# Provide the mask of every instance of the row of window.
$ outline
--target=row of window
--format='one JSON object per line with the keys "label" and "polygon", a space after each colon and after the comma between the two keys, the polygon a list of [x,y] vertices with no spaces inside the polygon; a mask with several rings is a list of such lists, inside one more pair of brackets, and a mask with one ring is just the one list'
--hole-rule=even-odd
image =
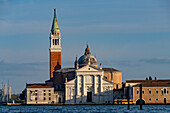
{"label": "row of window", "polygon": [[[157,101],[158,101],[158,98],[154,99]],[[151,98],[149,98],[149,101],[151,101]],[[166,100],[166,98],[163,99]]]}
{"label": "row of window", "polygon": [[[46,97],[44,97],[43,99],[45,102],[46,98]],[[36,98],[35,96],[35,100],[38,100],[37,96]],[[49,97],[49,100],[51,100],[51,97]]]}
{"label": "row of window", "polygon": [[[165,88],[161,90],[161,94],[164,95],[165,94],[169,94],[169,90]],[[150,88],[149,90],[149,94],[153,93],[152,92]],[[158,89],[156,89],[155,93],[158,94]],[[137,94],[139,94],[139,90],[137,90]],[[144,90],[142,90],[143,95],[144,94]]]}
{"label": "row of window", "polygon": [[[39,94],[35,93],[35,97],[36,96]],[[47,94],[50,96],[51,96],[51,93]],[[44,93],[44,96],[46,96],[46,93]]]}
{"label": "row of window", "polygon": [[59,39],[53,39],[53,45],[59,45]]}
{"label": "row of window", "polygon": [[[43,90],[45,93],[47,90]],[[49,90],[47,91],[51,92],[51,90]],[[36,93],[38,90],[35,90]]]}

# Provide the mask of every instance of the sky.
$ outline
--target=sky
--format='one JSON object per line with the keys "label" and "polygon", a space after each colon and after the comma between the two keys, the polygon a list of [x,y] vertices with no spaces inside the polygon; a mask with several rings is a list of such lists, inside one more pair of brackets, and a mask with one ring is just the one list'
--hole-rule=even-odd
{"label": "sky", "polygon": [[0,0],[0,82],[7,83],[7,80],[12,87],[12,93],[20,93],[25,87],[25,83],[44,83],[44,81],[49,79],[49,45],[50,43],[49,39],[52,22],[54,14],[53,9],[56,8],[58,21],[61,32],[62,44],[62,68],[73,67],[76,56],[80,57],[84,52],[87,41],[92,54],[97,57],[98,64],[102,63],[104,67],[111,67],[119,70],[123,72],[123,82],[133,79],[144,79],[149,76],[156,77],[159,79],[170,79],[170,33],[170,1],[168,0],[105,0],[62,0],[16,0],[18,1],[10,0]]}

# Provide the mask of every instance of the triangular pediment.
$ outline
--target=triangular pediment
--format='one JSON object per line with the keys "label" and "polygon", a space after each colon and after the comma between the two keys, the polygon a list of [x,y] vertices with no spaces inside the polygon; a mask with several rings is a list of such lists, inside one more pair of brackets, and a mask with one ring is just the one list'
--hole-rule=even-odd
{"label": "triangular pediment", "polygon": [[74,84],[75,83],[75,79],[74,79],[72,80],[71,80],[65,83],[66,84]]}
{"label": "triangular pediment", "polygon": [[96,71],[94,72],[99,71],[103,71],[99,69],[89,65],[87,65],[85,66],[80,68],[76,70],[77,72],[82,71],[86,72],[93,71],[93,72]]}

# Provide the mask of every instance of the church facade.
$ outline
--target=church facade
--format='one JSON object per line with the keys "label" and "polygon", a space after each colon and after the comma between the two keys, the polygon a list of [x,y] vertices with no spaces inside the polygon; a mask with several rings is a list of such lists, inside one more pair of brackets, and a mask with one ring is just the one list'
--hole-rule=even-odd
{"label": "church facade", "polygon": [[[50,58],[49,60],[50,64],[50,69],[49,71],[50,75],[50,79],[46,81],[45,80],[45,84],[27,84],[26,89],[26,102],[30,101],[30,103],[35,104],[39,103],[40,104],[49,103],[47,104],[54,103],[52,104],[59,103],[76,103],[74,104],[83,103],[96,103],[101,104],[103,103],[112,104],[114,99],[113,94],[113,90],[116,89],[121,89],[122,87],[122,72],[113,68],[104,68],[101,63],[98,67],[98,63],[96,57],[92,55],[87,43],[87,46],[84,53],[78,60],[77,56],[74,63],[74,67],[70,68],[61,68],[61,36],[59,26],[57,21],[56,12],[54,8],[54,15],[50,36],[50,43],[49,54]],[[37,87],[31,88],[32,85],[40,87],[47,87],[53,88],[54,91],[49,99],[46,94],[41,91],[39,91]],[[35,94],[30,92],[34,92],[35,88],[37,92],[42,92],[41,97],[40,99],[44,98],[46,100],[38,100],[39,98],[38,97],[38,93],[34,93],[37,95],[32,95]],[[37,100],[34,102],[32,102],[32,97],[35,97]],[[31,96],[29,95],[32,94]]]}
{"label": "church facade", "polygon": [[[112,68],[103,68],[101,63],[99,67],[98,66],[97,59],[93,56],[92,56],[89,48],[87,44],[84,55],[82,55],[78,60],[76,56],[76,58],[75,63],[73,68],[63,68],[59,70],[54,71],[54,77],[52,80],[53,85],[56,86],[56,91],[59,90],[59,91],[63,90],[64,95],[63,99],[65,103],[105,103],[110,104],[108,103],[113,103],[113,89],[117,89],[121,88],[122,78],[122,72],[114,69]],[[108,72],[112,73],[110,78],[113,78],[109,80]],[[119,82],[115,79],[112,79],[114,78],[118,78]]]}
{"label": "church facade", "polygon": [[[50,75],[50,80],[46,81],[46,84],[55,87],[55,93],[60,92],[60,93],[57,98],[56,97],[57,102],[70,103],[86,103],[90,102],[95,103],[113,103],[113,89],[118,89],[122,88],[122,72],[112,68],[103,68],[101,63],[99,67],[98,65],[97,58],[92,55],[88,46],[87,44],[87,46],[84,53],[78,60],[77,56],[74,65],[74,67],[70,68],[63,68],[56,70],[53,71],[53,75],[51,77]],[[57,24],[56,28],[54,28],[54,24],[58,21],[54,21],[53,22],[51,34],[54,32],[58,32],[54,29],[59,30],[58,23]],[[56,14],[54,14],[54,20],[55,20],[56,16]],[[51,64],[52,63],[50,59],[50,66]],[[49,46],[51,47],[52,42]],[[61,38],[62,37],[58,38],[61,39]],[[61,48],[61,46],[58,47]]]}

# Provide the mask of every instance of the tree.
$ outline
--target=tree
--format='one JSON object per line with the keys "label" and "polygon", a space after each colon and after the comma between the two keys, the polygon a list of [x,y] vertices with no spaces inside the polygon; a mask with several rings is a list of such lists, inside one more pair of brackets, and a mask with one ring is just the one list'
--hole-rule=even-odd
{"label": "tree", "polygon": [[149,80],[152,80],[152,78],[153,77],[149,76]]}

